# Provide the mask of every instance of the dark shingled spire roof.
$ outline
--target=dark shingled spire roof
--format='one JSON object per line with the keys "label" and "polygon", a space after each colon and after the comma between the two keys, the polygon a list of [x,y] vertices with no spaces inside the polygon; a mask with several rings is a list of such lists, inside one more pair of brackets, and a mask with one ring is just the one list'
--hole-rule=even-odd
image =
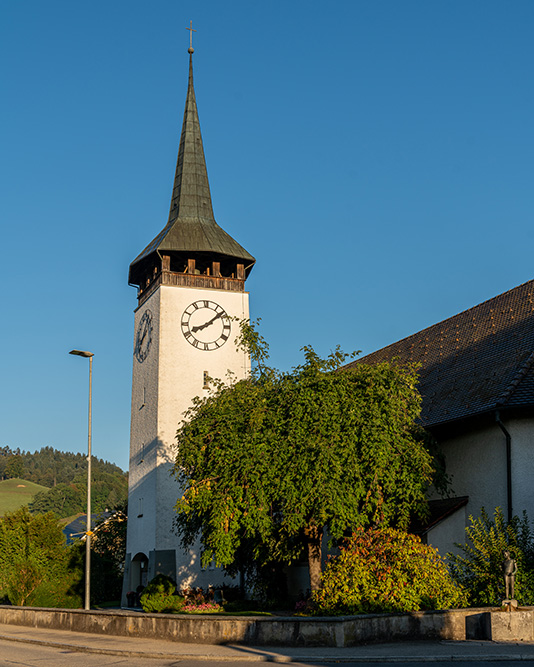
{"label": "dark shingled spire roof", "polygon": [[402,363],[416,362],[421,364],[419,388],[423,399],[421,420],[424,426],[434,426],[486,413],[492,410],[534,406],[534,281],[530,281],[513,289],[349,364],[364,363],[375,363],[397,359]]}
{"label": "dark shingled spire roof", "polygon": [[169,217],[167,225],[138,256],[130,265],[130,282],[134,282],[136,267],[146,258],[157,251],[192,253],[202,252],[233,257],[249,266],[256,261],[250,254],[217,224],[214,218],[200,127],[193,83],[192,55],[190,53],[188,88]]}

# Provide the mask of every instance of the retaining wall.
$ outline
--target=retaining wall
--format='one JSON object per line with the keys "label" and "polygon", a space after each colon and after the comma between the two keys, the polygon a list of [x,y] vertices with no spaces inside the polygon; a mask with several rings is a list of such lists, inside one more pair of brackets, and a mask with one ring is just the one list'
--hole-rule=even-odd
{"label": "retaining wall", "polygon": [[127,611],[96,611],[0,606],[0,623],[6,624],[133,637],[156,638],[169,641],[210,644],[238,643],[269,646],[319,646],[342,647],[363,643],[436,638],[452,640],[489,639],[504,641],[534,640],[534,608],[513,612],[491,611],[487,609],[473,609],[397,614],[375,614],[346,617],[272,617],[197,615],[149,614]]}

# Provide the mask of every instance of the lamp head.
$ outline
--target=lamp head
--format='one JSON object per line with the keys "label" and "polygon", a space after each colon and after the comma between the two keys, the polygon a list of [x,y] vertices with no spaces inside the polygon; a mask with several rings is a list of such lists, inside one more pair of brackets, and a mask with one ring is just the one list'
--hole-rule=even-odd
{"label": "lamp head", "polygon": [[72,350],[68,353],[70,354],[84,357],[89,358],[94,356],[94,354],[90,352],[86,351],[76,350]]}

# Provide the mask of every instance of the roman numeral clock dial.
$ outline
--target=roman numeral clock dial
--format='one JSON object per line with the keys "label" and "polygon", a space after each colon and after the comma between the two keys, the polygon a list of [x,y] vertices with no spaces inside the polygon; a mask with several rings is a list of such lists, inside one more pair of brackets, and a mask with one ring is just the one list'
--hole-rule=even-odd
{"label": "roman numeral clock dial", "polygon": [[181,319],[181,327],[183,335],[190,344],[200,350],[207,351],[218,349],[228,340],[231,330],[231,326],[230,319],[224,309],[213,301],[205,300],[200,300],[193,303],[185,309]]}
{"label": "roman numeral clock dial", "polygon": [[134,353],[137,359],[141,364],[146,358],[150,350],[152,340],[153,324],[153,318],[152,313],[148,308],[144,313],[141,319],[137,330],[135,342]]}

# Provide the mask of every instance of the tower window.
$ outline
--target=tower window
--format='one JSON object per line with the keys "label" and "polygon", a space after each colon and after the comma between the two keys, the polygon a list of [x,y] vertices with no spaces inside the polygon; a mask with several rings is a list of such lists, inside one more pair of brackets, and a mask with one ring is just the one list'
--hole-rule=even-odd
{"label": "tower window", "polygon": [[138,465],[140,465],[142,463],[143,463],[145,456],[145,443],[143,442],[140,449],[140,456],[138,461]]}
{"label": "tower window", "polygon": [[209,389],[209,375],[208,371],[203,371],[203,389]]}

